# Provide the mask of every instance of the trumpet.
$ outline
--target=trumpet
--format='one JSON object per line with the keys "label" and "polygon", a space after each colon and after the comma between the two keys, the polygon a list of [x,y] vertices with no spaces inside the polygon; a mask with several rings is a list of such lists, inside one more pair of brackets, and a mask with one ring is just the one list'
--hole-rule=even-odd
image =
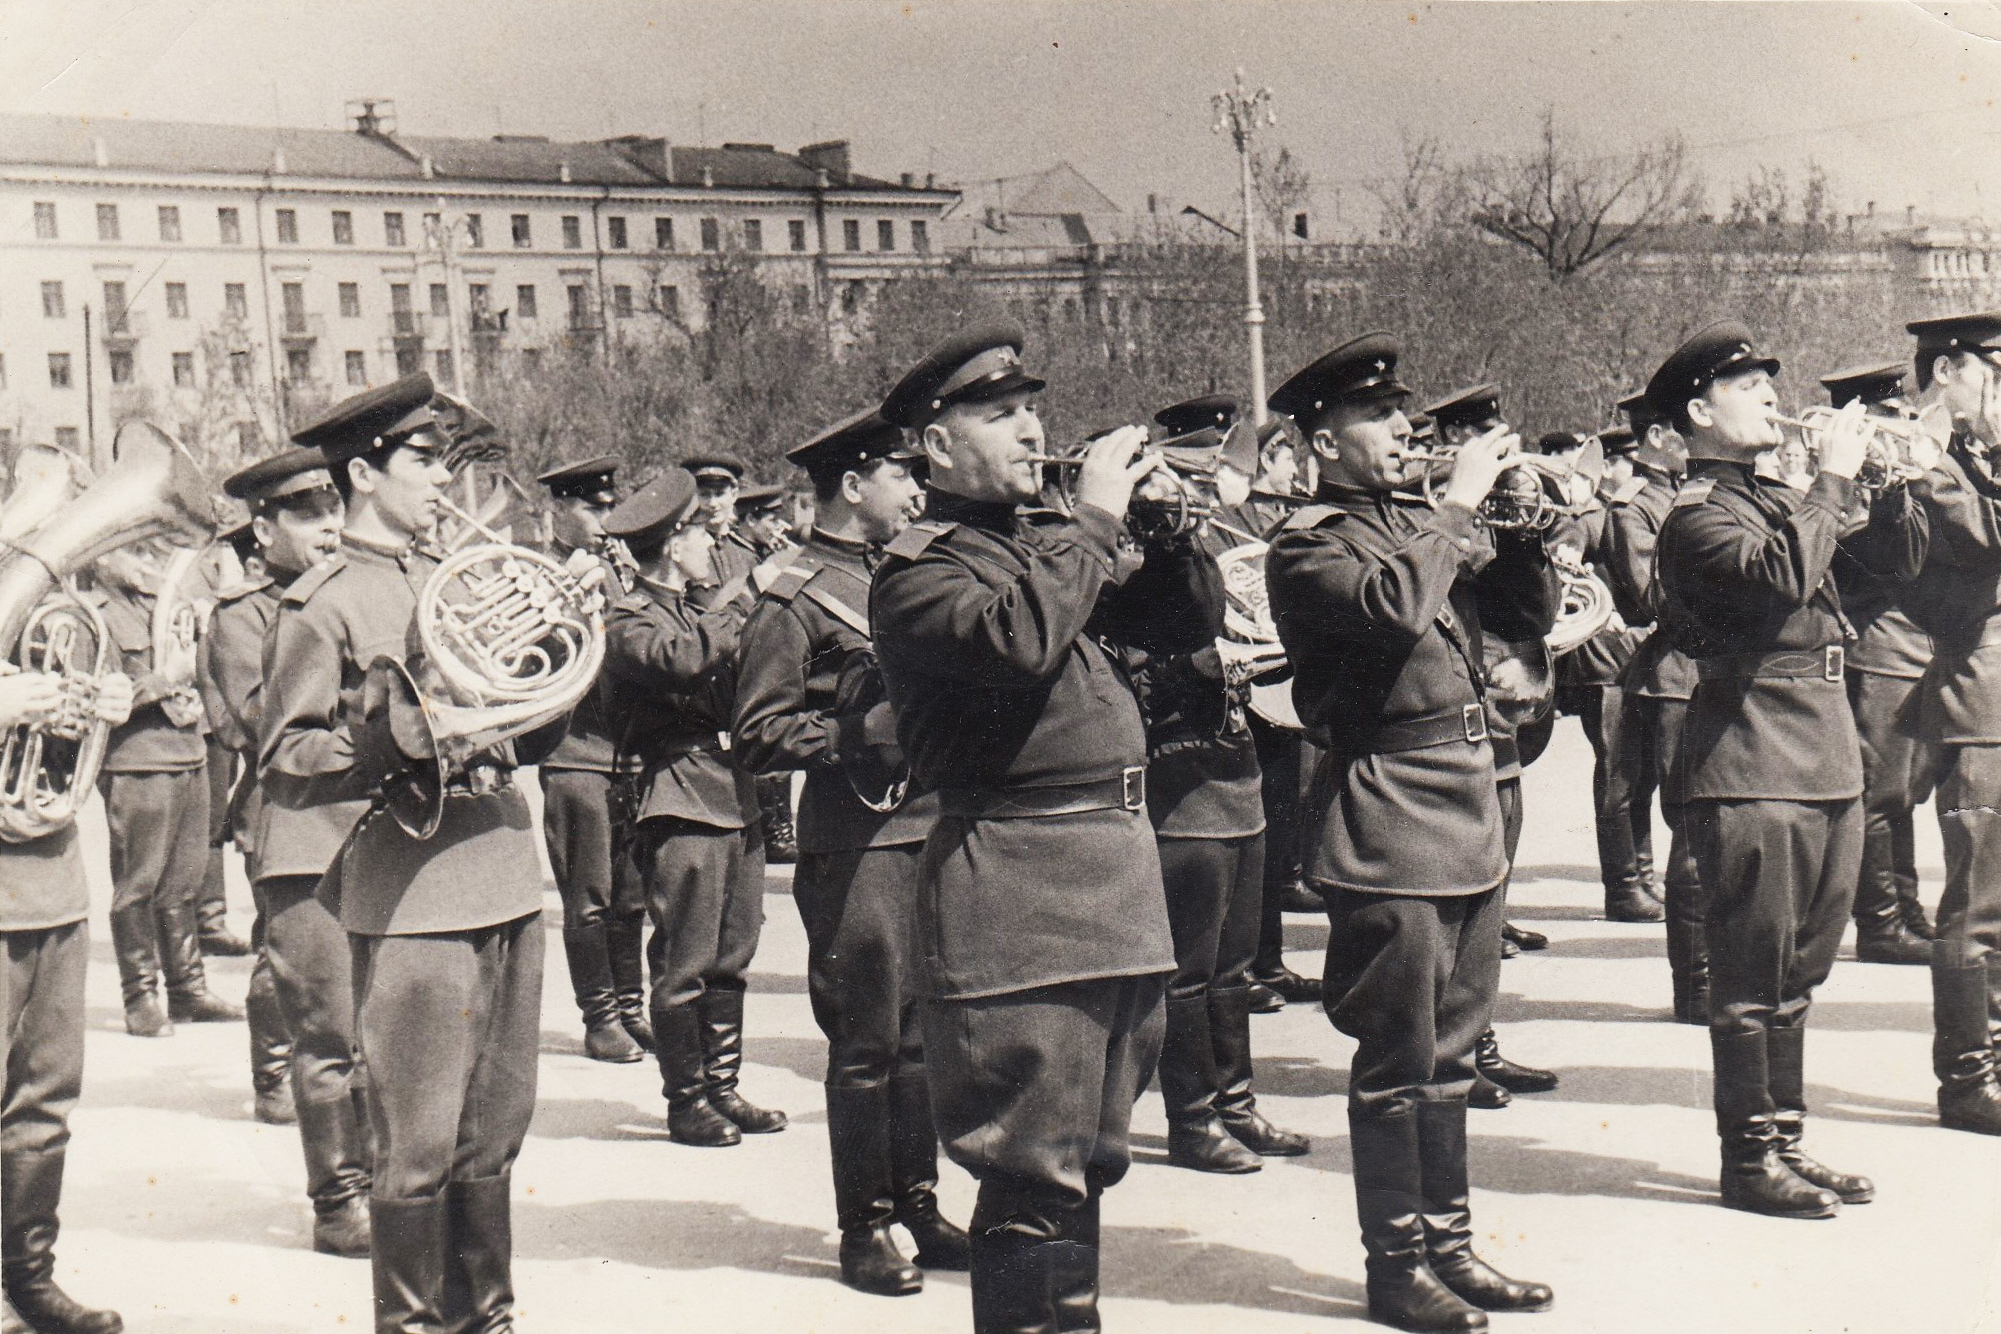
{"label": "trumpet", "polygon": [[[1861,420],[1870,428],[1863,463],[1853,480],[1866,491],[1877,491],[1923,476],[1928,467],[1918,462],[1913,451],[1922,449],[1933,454],[1942,452],[1953,433],[1949,411],[1939,403],[1914,416],[1865,415]],[[1799,430],[1808,448],[1818,452],[1821,440],[1832,427],[1839,410],[1821,404],[1805,408],[1798,418],[1775,414],[1773,421]]]}
{"label": "trumpet", "polygon": [[[1127,526],[1133,537],[1143,542],[1151,538],[1178,536],[1191,531],[1203,521],[1214,516],[1216,508],[1200,488],[1198,478],[1189,476],[1171,464],[1163,462],[1153,475],[1166,478],[1171,487],[1170,495],[1163,497],[1134,496],[1128,504]],[[1081,455],[1056,455],[1041,453],[1029,455],[1026,461],[1037,466],[1071,470],[1080,470],[1085,460]],[[1075,483],[1066,478],[1066,489]],[[1146,452],[1158,454],[1151,446]]]}
{"label": "trumpet", "polygon": [[[1490,528],[1513,531],[1541,531],[1550,527],[1558,516],[1577,512],[1564,491],[1571,477],[1581,471],[1578,461],[1552,460],[1540,455],[1520,455],[1500,476],[1475,513]],[[1404,456],[1406,462],[1426,465],[1419,483],[1425,502],[1435,508],[1442,502],[1444,485],[1449,479],[1458,454],[1456,446],[1408,452]]]}

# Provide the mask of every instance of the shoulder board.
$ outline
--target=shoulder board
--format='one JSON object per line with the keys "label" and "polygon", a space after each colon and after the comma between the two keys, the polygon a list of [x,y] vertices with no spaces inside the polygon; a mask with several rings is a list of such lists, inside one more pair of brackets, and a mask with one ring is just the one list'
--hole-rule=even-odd
{"label": "shoulder board", "polygon": [[263,589],[270,587],[273,582],[272,578],[266,577],[258,580],[245,580],[234,583],[216,593],[215,598],[218,606],[231,604]]}
{"label": "shoulder board", "polygon": [[780,569],[769,569],[762,565],[753,574],[759,593],[781,603],[790,602],[818,571],[817,565],[803,566],[797,563]]}
{"label": "shoulder board", "polygon": [[1647,483],[1645,478],[1636,476],[1630,479],[1615,492],[1611,498],[1608,506],[1631,504],[1646,488]]}
{"label": "shoulder board", "polygon": [[952,531],[958,525],[934,521],[919,520],[910,524],[884,548],[884,554],[912,561],[935,542]]}
{"label": "shoulder board", "polygon": [[1317,527],[1330,518],[1345,515],[1345,511],[1331,505],[1307,505],[1297,509],[1278,525],[1277,532],[1301,531]]}
{"label": "shoulder board", "polygon": [[613,602],[614,609],[630,613],[643,612],[655,604],[655,599],[641,587],[623,595]]}
{"label": "shoulder board", "polygon": [[317,564],[293,581],[283,595],[283,602],[289,605],[302,605],[331,578],[345,568],[345,558],[338,554]]}
{"label": "shoulder board", "polygon": [[1686,483],[1678,492],[1670,508],[1678,510],[1699,505],[1706,502],[1715,484],[1714,478],[1702,478]]}

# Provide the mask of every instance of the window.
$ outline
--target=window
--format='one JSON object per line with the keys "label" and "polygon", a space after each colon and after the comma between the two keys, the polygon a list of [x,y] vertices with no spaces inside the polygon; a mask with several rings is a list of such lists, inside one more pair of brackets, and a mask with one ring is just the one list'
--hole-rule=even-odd
{"label": "window", "polygon": [[384,212],[383,218],[385,245],[393,247],[403,247],[406,243],[404,221],[404,215],[400,212]]}
{"label": "window", "polygon": [[133,381],[134,367],[133,353],[127,349],[116,349],[109,352],[107,357],[111,379],[113,385],[128,385]]}
{"label": "window", "polygon": [[58,448],[74,452],[80,448],[80,433],[79,428],[72,426],[55,428],[55,442]]}
{"label": "window", "polygon": [[757,253],[763,250],[763,236],[761,219],[746,219],[743,224],[743,237],[744,249]]}
{"label": "window", "polygon": [[297,210],[290,208],[275,209],[275,224],[277,241],[281,244],[298,244]]}
{"label": "window", "polygon": [[34,207],[35,232],[37,239],[53,240],[58,238],[56,206],[53,202],[35,202]]}
{"label": "window", "polygon": [[563,247],[567,249],[581,249],[580,218],[576,215],[564,215],[561,220],[562,240]]}
{"label": "window", "polygon": [[678,288],[673,285],[663,285],[657,289],[656,300],[656,309],[667,318],[678,321],[681,315]]}
{"label": "window", "polygon": [[448,317],[451,312],[447,285],[443,283],[430,283],[428,291],[430,313],[437,317]]}
{"label": "window", "polygon": [[451,350],[447,349],[438,349],[434,354],[435,377],[440,384],[448,386],[455,385],[454,366]]}
{"label": "window", "polygon": [[[391,283],[390,289],[393,329],[397,335],[407,335],[417,331],[417,324],[412,307],[410,285],[406,283]],[[399,370],[399,375],[412,372]]]}
{"label": "window", "polygon": [[414,346],[407,345],[396,347],[395,356],[398,377],[414,374],[421,369],[421,350]]}
{"label": "window", "polygon": [[232,380],[237,386],[248,386],[251,382],[251,360],[249,351],[231,351],[229,356]]}
{"label": "window", "polygon": [[527,319],[537,318],[536,288],[531,284],[517,285],[516,292],[515,312],[518,318]]}
{"label": "window", "polygon": [[247,318],[248,314],[246,286],[242,283],[225,283],[224,306],[226,315],[237,318]]}
{"label": "window", "polygon": [[701,249],[706,252],[720,251],[720,235],[718,219],[711,217],[701,218],[699,225]]}
{"label": "window", "polygon": [[262,452],[262,438],[260,426],[254,421],[241,421],[236,424],[240,452],[245,455],[254,455]]}
{"label": "window", "polygon": [[794,252],[804,252],[807,248],[807,236],[805,221],[796,219],[788,221],[788,229],[789,249]]}
{"label": "window", "polygon": [[857,252],[861,250],[861,236],[860,221],[852,219],[846,219],[842,224],[844,249],[849,252]]}
{"label": "window", "polygon": [[191,388],[195,386],[195,377],[194,356],[192,352],[174,352],[171,359],[173,384],[178,388]]}
{"label": "window", "polygon": [[623,250],[628,248],[627,218],[620,216],[614,216],[607,219],[608,244],[611,249]]}
{"label": "window", "polygon": [[517,248],[531,247],[532,241],[530,217],[526,214],[517,213],[510,216],[512,243]]}
{"label": "window", "polygon": [[333,242],[338,245],[354,245],[353,215],[349,210],[335,210],[331,213]]}
{"label": "window", "polygon": [[217,209],[219,240],[221,244],[230,245],[241,244],[242,238],[239,208],[231,206],[224,206]]}
{"label": "window", "polygon": [[45,317],[59,319],[66,317],[66,305],[63,286],[61,281],[45,281],[41,283],[42,304]]}
{"label": "window", "polygon": [[912,250],[920,254],[928,254],[930,250],[928,234],[928,225],[926,221],[921,219],[913,219],[910,224],[911,244]]}
{"label": "window", "polygon": [[103,301],[107,333],[125,332],[129,325],[124,281],[106,281],[103,285]]}
{"label": "window", "polygon": [[289,334],[299,334],[307,332],[307,317],[302,283],[294,282],[281,283],[281,297],[285,332]]}
{"label": "window", "polygon": [[182,239],[180,212],[177,206],[159,206],[157,210],[159,238],[162,242],[179,243]]}
{"label": "window", "polygon": [[167,315],[169,319],[187,319],[189,315],[187,288],[185,282],[168,282],[164,286]]}
{"label": "window", "polygon": [[52,388],[65,389],[72,387],[72,372],[71,355],[67,353],[49,353],[48,360],[50,383]]}
{"label": "window", "polygon": [[520,351],[522,367],[531,373],[540,369],[542,358],[542,348],[527,348]]}
{"label": "window", "polygon": [[367,382],[365,352],[358,350],[350,350],[344,353],[346,382],[351,386],[365,386]]}
{"label": "window", "polygon": [[674,220],[670,217],[655,217],[655,245],[657,249],[665,251],[675,250]]}
{"label": "window", "polygon": [[338,284],[338,307],[340,316],[344,318],[359,318],[361,314],[359,288],[359,284],[355,282],[343,282]]}
{"label": "window", "polygon": [[96,208],[97,228],[100,241],[117,241],[121,239],[118,206],[114,204],[98,204]]}
{"label": "window", "polygon": [[616,315],[621,318],[630,318],[634,312],[632,288],[623,284],[613,286],[613,306]]}
{"label": "window", "polygon": [[567,286],[570,325],[574,328],[586,327],[591,323],[589,305],[588,290],[584,285],[576,284]]}
{"label": "window", "polygon": [[290,348],[286,354],[288,380],[295,385],[302,385],[310,383],[312,379],[312,367],[311,352],[309,348]]}
{"label": "window", "polygon": [[472,248],[482,248],[484,244],[482,215],[475,213],[464,215],[466,227],[467,247]]}
{"label": "window", "polygon": [[895,226],[893,220],[878,220],[876,225],[877,237],[877,247],[879,251],[893,251],[895,247]]}

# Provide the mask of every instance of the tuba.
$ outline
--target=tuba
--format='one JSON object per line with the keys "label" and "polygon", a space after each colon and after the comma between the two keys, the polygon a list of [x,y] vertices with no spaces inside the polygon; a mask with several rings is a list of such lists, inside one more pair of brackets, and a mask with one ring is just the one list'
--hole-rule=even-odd
{"label": "tuba", "polygon": [[65,696],[57,716],[41,723],[16,725],[0,737],[0,841],[21,843],[45,836],[72,822],[92,788],[106,751],[110,726],[95,714],[100,680],[117,669],[117,652],[100,614],[76,593],[71,576],[100,555],[129,543],[165,535],[196,543],[210,539],[215,526],[207,479],[177,442],[149,423],[134,421],[120,428],[113,447],[118,463],[71,500],[76,467],[58,450],[31,449],[17,469],[17,486],[0,518],[0,539],[8,553],[0,557],[0,644],[8,645],[12,668],[62,676]]}
{"label": "tuba", "polygon": [[1249,709],[1270,724],[1294,732],[1303,730],[1292,696],[1289,678],[1274,682],[1255,679],[1283,669],[1289,665],[1271,614],[1264,566],[1269,547],[1265,541],[1255,539],[1223,551],[1215,558],[1223,577],[1226,600],[1224,620],[1225,634],[1230,643],[1244,645],[1244,652],[1225,656],[1226,679],[1232,682],[1250,681]]}
{"label": "tuba", "polygon": [[411,637],[418,650],[409,664],[384,656],[371,665],[364,701],[364,715],[385,716],[403,754],[422,757],[384,785],[383,803],[411,838],[429,839],[442,820],[445,789],[455,781],[468,780],[480,791],[479,754],[568,713],[596,683],[605,652],[599,565],[581,574],[539,552],[509,543],[479,519],[446,500],[440,503],[467,538],[447,554],[419,593]]}

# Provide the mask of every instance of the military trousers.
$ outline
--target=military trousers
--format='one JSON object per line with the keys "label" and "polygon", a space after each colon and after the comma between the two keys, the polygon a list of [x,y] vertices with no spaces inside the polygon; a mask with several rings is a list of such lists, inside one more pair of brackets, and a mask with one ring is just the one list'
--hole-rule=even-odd
{"label": "military trousers", "polygon": [[1951,957],[1968,961],[2001,950],[2001,744],[1964,744],[1944,747],[1936,799],[1945,863],[1945,886],[1937,909],[1937,935]]}
{"label": "military trousers", "polygon": [[1692,925],[1702,923],[1705,913],[1703,888],[1694,852],[1685,829],[1686,813],[1679,776],[1681,746],[1690,700],[1626,693],[1626,727],[1641,756],[1635,762],[1658,784],[1663,818],[1670,831],[1670,845],[1662,877],[1662,892],[1668,919]]}
{"label": "military trousers", "polygon": [[1265,833],[1236,838],[1160,838],[1158,848],[1176,965],[1166,990],[1169,999],[1191,999],[1207,995],[1211,990],[1244,986],[1259,943],[1264,893]]}
{"label": "military trousers", "polygon": [[5,1093],[0,1098],[0,1154],[46,1153],[63,1150],[70,1138],[68,1119],[80,1095],[85,1053],[85,985],[89,951],[87,923],[79,921],[55,927],[0,932],[0,1021],[4,1021]]}
{"label": "military trousers", "polygon": [[694,1003],[706,989],[746,991],[748,970],[759,941],[763,919],[763,857],[761,839],[754,842],[743,832],[670,817],[657,817],[640,823],[638,836],[647,907],[653,928],[646,947],[651,983],[650,1005],[656,1010]]}
{"label": "military trousers", "polygon": [[1163,1039],[1165,974],[1067,981],[1011,993],[957,1000],[927,999],[922,1007],[925,1060],[935,1125],[948,1156],[982,1184],[982,1199],[1025,1199],[1046,1208],[1074,1209],[1122,1178],[1130,1166],[1129,1130],[1132,1107],[1155,1071]]}
{"label": "military trousers", "polygon": [[1249,724],[1261,771],[1261,795],[1266,822],[1260,928],[1255,958],[1261,972],[1276,972],[1283,964],[1283,907],[1288,890],[1300,879],[1301,861],[1307,833],[1303,793],[1307,746],[1302,733],[1280,728],[1253,714]]}
{"label": "military trousers", "polygon": [[645,911],[645,896],[638,867],[633,859],[630,829],[614,804],[615,781],[612,774],[588,770],[542,768],[538,775],[543,794],[543,837],[562,904],[564,929],[595,926],[640,915]]}
{"label": "military trousers", "polygon": [[382,936],[351,935],[356,1031],[375,1146],[373,1194],[384,1199],[428,1198],[443,1193],[448,1183],[489,1179],[507,1173],[522,1147],[535,1105],[545,933],[540,912],[497,925],[453,932]]}
{"label": "military trousers", "polygon": [[256,885],[264,920],[264,943],[285,1024],[292,1036],[294,1094],[299,1103],[327,1103],[348,1095],[355,1071],[355,993],[349,935],[316,896],[317,876],[271,876]]}
{"label": "military trousers", "polygon": [[162,972],[169,992],[200,991],[206,980],[196,942],[195,910],[208,864],[208,780],[204,766],[182,771],[104,774],[99,777],[106,808],[113,893],[110,923],[124,997],[128,1002],[150,994]]}
{"label": "military trousers", "polygon": [[1726,1036],[1804,1025],[1814,989],[1829,975],[1850,911],[1861,853],[1862,813],[1859,798],[1831,801],[1745,800],[1696,800],[1687,804],[1686,826],[1706,898],[1705,922],[1709,953],[1709,1015],[1712,1034]]}
{"label": "military trousers", "polygon": [[1593,782],[1595,829],[1602,885],[1608,890],[1638,887],[1651,889],[1652,862],[1652,804],[1659,782],[1651,767],[1649,747],[1632,730],[1638,713],[1627,709],[1624,689],[1616,683],[1582,687],[1578,693],[1578,716],[1594,755]]}
{"label": "military trousers", "polygon": [[1337,1029],[1357,1041],[1348,1092],[1351,1110],[1373,1117],[1403,1115],[1422,1102],[1466,1098],[1475,1079],[1474,1050],[1477,1039],[1489,1027],[1499,979],[1503,893],[1499,887],[1470,895],[1412,896],[1358,891],[1322,885],[1332,922],[1323,977],[1328,1016]]}
{"label": "military trousers", "polygon": [[808,990],[814,1018],[828,1041],[827,1086],[846,1088],[866,1087],[922,1070],[923,1042],[918,1003],[915,909],[923,843],[799,854],[792,892],[808,941]]}
{"label": "military trousers", "polygon": [[207,761],[205,768],[208,790],[208,845],[202,885],[198,895],[198,919],[203,933],[226,930],[226,892],[225,847],[229,837],[230,798],[237,757],[212,734],[206,738]]}

